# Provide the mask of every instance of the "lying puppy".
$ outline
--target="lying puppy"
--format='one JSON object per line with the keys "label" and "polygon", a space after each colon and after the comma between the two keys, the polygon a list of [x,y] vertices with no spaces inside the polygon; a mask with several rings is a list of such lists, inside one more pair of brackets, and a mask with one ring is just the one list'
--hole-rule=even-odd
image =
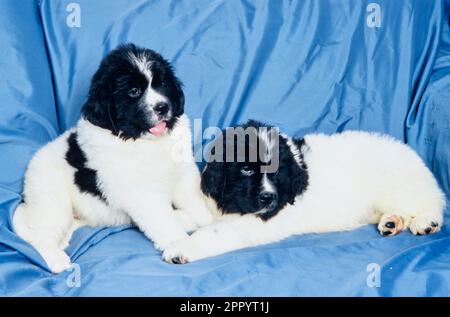
{"label": "lying puppy", "polygon": [[[42,256],[52,272],[60,272],[71,266],[71,260],[64,251],[74,229],[83,224],[94,226],[114,226],[133,223],[162,250],[172,242],[188,237],[180,220],[176,215],[172,205],[187,213],[197,225],[205,225],[213,220],[200,191],[200,174],[192,156],[190,123],[184,112],[184,96],[180,82],[175,76],[169,63],[154,51],[129,44],[113,50],[102,62],[92,80],[88,98],[82,110],[82,117],[75,127],[43,147],[33,157],[26,172],[22,203],[17,208],[13,218],[13,226],[18,235],[33,245]],[[191,160],[179,160],[174,147],[182,147]]]}
{"label": "lying puppy", "polygon": [[[202,190],[218,213],[225,214],[218,221],[197,231],[188,238],[175,242],[164,251],[163,258],[171,263],[184,263],[238,249],[277,241],[295,234],[350,230],[369,223],[377,223],[379,232],[385,236],[394,235],[409,227],[413,234],[428,234],[438,231],[443,221],[443,212],[445,205],[444,195],[432,174],[417,154],[408,146],[387,136],[354,131],[331,135],[315,134],[307,135],[302,139],[293,139],[279,134],[277,147],[273,145],[274,139],[269,139],[263,125],[252,121],[242,127],[254,129],[259,145],[272,150],[270,160],[279,160],[278,169],[273,173],[262,172],[265,163],[260,158],[255,162],[250,162],[248,153],[255,147],[245,138],[246,155],[241,162],[213,162],[207,164],[202,176]],[[225,148],[230,140],[223,138]],[[222,161],[226,160],[224,153]]]}

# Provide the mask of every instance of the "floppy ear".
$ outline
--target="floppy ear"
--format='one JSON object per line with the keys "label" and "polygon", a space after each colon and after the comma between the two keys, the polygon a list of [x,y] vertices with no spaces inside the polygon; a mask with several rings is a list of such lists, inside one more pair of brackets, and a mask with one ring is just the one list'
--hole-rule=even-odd
{"label": "floppy ear", "polygon": [[307,188],[308,184],[308,175],[307,171],[299,167],[297,163],[293,162],[293,163],[290,168],[290,175],[289,179],[290,183],[289,190],[290,188],[289,197],[289,204],[293,204],[295,200],[295,197],[301,194]]}
{"label": "floppy ear", "polygon": [[96,73],[92,79],[87,100],[82,109],[82,117],[93,124],[109,130],[115,133],[116,127],[113,126],[113,122],[117,122],[116,111],[113,100],[113,91],[112,82],[106,78],[108,77],[102,66]]}
{"label": "floppy ear", "polygon": [[217,162],[213,161],[215,162],[208,163],[202,173],[201,178],[201,188],[204,194],[213,198],[220,207],[222,198],[225,178],[223,167],[224,162]]}
{"label": "floppy ear", "polygon": [[177,116],[175,117],[181,116],[184,112],[185,96],[182,88],[182,84],[179,79],[175,77],[174,80],[174,93],[172,97],[172,103],[174,103],[174,116]]}
{"label": "floppy ear", "polygon": [[292,139],[295,146],[297,147],[299,152],[300,152],[301,166],[296,162],[294,160],[290,166],[290,187],[291,191],[289,196],[291,205],[295,201],[295,197],[303,192],[307,188],[308,184],[308,173],[306,164],[304,164],[301,149],[305,144],[304,139]]}

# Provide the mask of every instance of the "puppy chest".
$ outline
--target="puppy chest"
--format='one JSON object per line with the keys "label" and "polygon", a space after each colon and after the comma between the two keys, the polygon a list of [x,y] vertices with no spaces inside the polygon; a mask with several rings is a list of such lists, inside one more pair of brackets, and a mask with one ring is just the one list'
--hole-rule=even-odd
{"label": "puppy chest", "polygon": [[174,171],[174,164],[172,160],[167,157],[167,153],[154,151],[147,151],[147,152],[130,155],[125,155],[113,157],[106,163],[98,167],[100,177],[103,181],[114,184],[123,184],[123,186],[128,186],[138,185],[142,186],[151,184],[154,185],[156,184],[167,185],[169,179],[171,179]]}

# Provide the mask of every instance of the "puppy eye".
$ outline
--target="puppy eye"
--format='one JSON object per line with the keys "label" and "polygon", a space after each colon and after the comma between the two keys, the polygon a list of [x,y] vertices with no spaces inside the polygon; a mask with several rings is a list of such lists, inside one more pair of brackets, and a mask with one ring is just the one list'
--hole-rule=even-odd
{"label": "puppy eye", "polygon": [[254,174],[254,170],[252,170],[249,166],[246,166],[242,167],[240,171],[242,175],[247,176],[252,176]]}
{"label": "puppy eye", "polygon": [[128,95],[132,98],[136,98],[140,96],[141,94],[141,90],[138,88],[134,87],[132,88],[128,91]]}

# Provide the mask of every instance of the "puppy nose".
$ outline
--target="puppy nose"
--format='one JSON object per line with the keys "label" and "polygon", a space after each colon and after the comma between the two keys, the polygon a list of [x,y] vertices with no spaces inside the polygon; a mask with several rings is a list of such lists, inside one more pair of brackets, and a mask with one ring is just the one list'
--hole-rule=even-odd
{"label": "puppy nose", "polygon": [[276,194],[272,192],[263,192],[259,194],[259,199],[262,204],[266,206],[271,204],[275,199],[276,198]]}
{"label": "puppy nose", "polygon": [[154,107],[154,109],[157,114],[161,116],[166,114],[168,112],[169,108],[168,104],[163,102],[159,103]]}

